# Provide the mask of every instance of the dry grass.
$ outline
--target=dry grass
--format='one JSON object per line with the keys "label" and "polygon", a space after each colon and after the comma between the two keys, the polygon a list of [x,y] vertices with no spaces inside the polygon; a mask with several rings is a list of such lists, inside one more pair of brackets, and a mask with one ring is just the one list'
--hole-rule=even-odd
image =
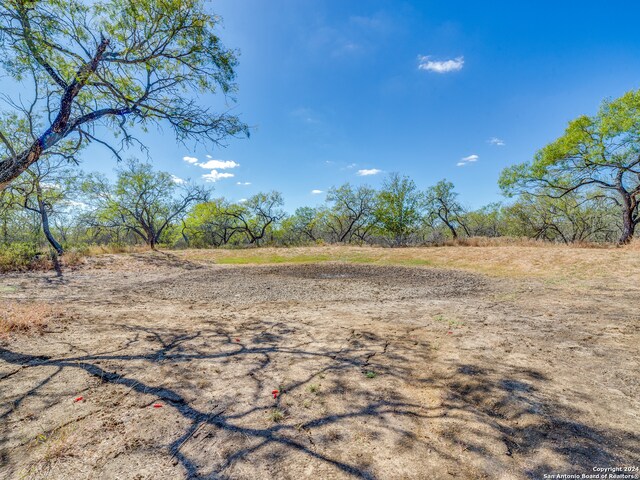
{"label": "dry grass", "polygon": [[236,264],[313,263],[332,261],[389,265],[424,266],[459,269],[497,277],[518,278],[534,278],[556,282],[587,281],[594,278],[609,279],[615,282],[640,283],[640,257],[638,253],[640,242],[618,248],[587,248],[537,242],[527,242],[511,244],[506,241],[492,245],[484,245],[479,239],[476,247],[450,246],[430,247],[394,248],[343,246],[327,246],[247,249],[188,250],[172,252],[186,260],[207,263]]}
{"label": "dry grass", "polygon": [[12,334],[29,334],[40,333],[55,319],[60,317],[60,312],[49,305],[41,303],[24,303],[0,300],[0,338],[5,338]]}
{"label": "dry grass", "polygon": [[143,245],[110,245],[91,245],[83,248],[81,253],[85,256],[94,256],[106,254],[137,253],[140,253],[150,251],[150,247]]}
{"label": "dry grass", "polygon": [[[14,244],[0,252],[0,273],[32,271],[44,271],[53,270],[57,268],[50,250],[45,247],[23,244]],[[119,254],[140,253],[149,251],[148,247],[140,245],[92,245],[70,248],[66,250],[63,256],[58,259],[59,267],[73,268],[85,263],[85,258],[111,254]]]}
{"label": "dry grass", "polygon": [[[559,243],[556,244],[543,240],[521,237],[464,237],[466,238],[448,239],[441,244],[434,246],[456,246],[479,247],[514,246],[547,248],[567,245]],[[576,242],[570,245],[571,248],[612,248],[613,244],[588,242]]]}

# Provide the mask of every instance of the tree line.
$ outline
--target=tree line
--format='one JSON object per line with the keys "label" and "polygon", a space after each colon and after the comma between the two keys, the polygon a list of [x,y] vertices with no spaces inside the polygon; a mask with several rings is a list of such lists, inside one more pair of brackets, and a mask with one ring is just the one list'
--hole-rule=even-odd
{"label": "tree line", "polygon": [[480,209],[469,209],[462,204],[453,184],[445,179],[422,191],[410,177],[395,173],[388,174],[378,189],[365,185],[346,184],[331,187],[322,205],[300,207],[290,214],[285,211],[283,194],[276,191],[258,193],[241,202],[215,197],[213,190],[191,182],[178,182],[169,173],[155,170],[150,163],[130,159],[121,165],[113,182],[102,175],[81,173],[60,161],[50,162],[46,158],[28,169],[17,181],[0,193],[0,242],[6,245],[15,243],[48,244],[60,255],[68,247],[92,244],[147,245],[152,248],[161,245],[172,247],[228,247],[278,245],[286,246],[326,243],[371,244],[389,246],[428,245],[463,237],[525,237],[558,242],[613,242],[620,238],[624,225],[616,205],[600,195],[582,194],[574,191],[560,197],[523,193],[515,202],[490,204]]}

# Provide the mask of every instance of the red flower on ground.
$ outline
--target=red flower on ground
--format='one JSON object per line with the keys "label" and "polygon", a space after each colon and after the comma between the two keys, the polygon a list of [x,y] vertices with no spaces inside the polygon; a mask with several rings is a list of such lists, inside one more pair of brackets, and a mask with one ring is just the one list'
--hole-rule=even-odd
{"label": "red flower on ground", "polygon": [[75,397],[74,402],[79,402],[83,400],[85,398],[82,396],[80,396],[76,398]]}
{"label": "red flower on ground", "polygon": [[235,342],[240,342],[240,339],[239,338],[235,338]]}
{"label": "red flower on ground", "polygon": [[453,332],[452,331],[448,331],[447,334],[452,334]]}
{"label": "red flower on ground", "polygon": [[153,403],[153,408],[162,408],[163,406],[163,405],[159,403],[155,403],[154,405]]}
{"label": "red flower on ground", "polygon": [[272,393],[274,399],[276,399],[278,397],[279,391],[277,390],[273,390]]}

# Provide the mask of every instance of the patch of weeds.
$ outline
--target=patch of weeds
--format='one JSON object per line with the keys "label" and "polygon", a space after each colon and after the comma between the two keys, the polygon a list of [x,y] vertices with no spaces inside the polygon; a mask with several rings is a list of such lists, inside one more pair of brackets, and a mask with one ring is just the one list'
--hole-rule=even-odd
{"label": "patch of weeds", "polygon": [[312,404],[311,400],[307,399],[305,399],[302,404],[303,407],[308,409],[311,408]]}
{"label": "patch of weeds", "polygon": [[279,409],[275,408],[276,409],[271,410],[268,418],[273,422],[278,423],[282,421],[285,417],[285,415],[283,411]]}
{"label": "patch of weeds", "polygon": [[371,370],[370,371],[366,371],[365,374],[366,378],[372,379],[377,377],[378,374],[375,371]]}
{"label": "patch of weeds", "polygon": [[441,314],[439,314],[433,317],[433,319],[438,322],[447,323],[450,328],[464,326],[464,322],[462,322],[458,320],[446,317]]}
{"label": "patch of weeds", "polygon": [[70,425],[64,427],[55,429],[50,432],[43,432],[36,435],[31,444],[34,447],[38,448],[37,459],[28,465],[27,470],[29,477],[34,476],[46,475],[55,464],[75,454],[76,434],[77,429],[75,425]]}
{"label": "patch of weeds", "polygon": [[310,384],[308,387],[308,391],[313,394],[317,393],[319,390],[319,385],[315,384]]}

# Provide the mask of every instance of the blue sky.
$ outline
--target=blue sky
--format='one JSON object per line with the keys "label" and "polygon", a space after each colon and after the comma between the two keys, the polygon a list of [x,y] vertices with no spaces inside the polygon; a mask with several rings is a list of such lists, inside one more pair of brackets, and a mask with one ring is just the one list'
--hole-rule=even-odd
{"label": "blue sky", "polygon": [[[226,148],[192,149],[175,144],[169,134],[151,133],[147,138],[153,162],[160,168],[179,177],[203,181],[202,174],[218,179],[212,183],[216,194],[236,201],[259,191],[275,189],[284,193],[288,209],[320,203],[330,186],[345,183],[379,185],[387,171],[410,175],[422,189],[445,177],[454,182],[464,204],[474,208],[502,198],[496,180],[504,166],[530,159],[537,149],[561,134],[568,120],[582,113],[594,113],[603,97],[615,97],[640,86],[640,37],[637,30],[640,6],[634,2],[446,2],[383,0],[240,0],[210,1],[211,9],[225,19],[220,34],[226,45],[240,50],[237,103],[234,109],[252,128],[251,139],[230,139]],[[91,147],[83,166],[87,170],[110,171],[116,164],[104,150]],[[201,167],[212,159],[227,163],[209,163],[209,170]],[[206,97],[205,102],[220,102]]]}

